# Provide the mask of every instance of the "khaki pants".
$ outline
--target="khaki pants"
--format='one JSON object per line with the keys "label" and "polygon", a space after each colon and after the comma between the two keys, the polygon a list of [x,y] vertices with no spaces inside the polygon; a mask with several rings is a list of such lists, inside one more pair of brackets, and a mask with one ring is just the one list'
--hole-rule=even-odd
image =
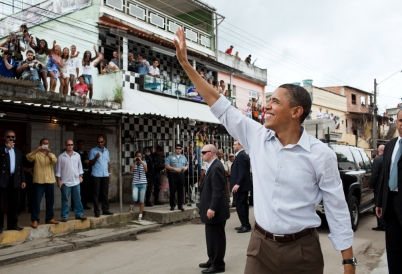
{"label": "khaki pants", "polygon": [[265,236],[258,231],[254,229],[252,233],[247,251],[247,259],[244,274],[298,274],[302,273],[309,274],[323,274],[324,263],[318,233],[315,231],[311,234],[294,241],[286,243],[280,243],[276,242],[271,239],[265,239]]}

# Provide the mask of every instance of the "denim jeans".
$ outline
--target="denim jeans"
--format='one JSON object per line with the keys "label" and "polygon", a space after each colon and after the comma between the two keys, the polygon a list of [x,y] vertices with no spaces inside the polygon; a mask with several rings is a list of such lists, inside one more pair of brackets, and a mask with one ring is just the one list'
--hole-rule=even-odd
{"label": "denim jeans", "polygon": [[145,199],[146,190],[147,188],[147,184],[132,184],[132,200],[135,202],[144,203]]}
{"label": "denim jeans", "polygon": [[61,193],[62,204],[61,217],[63,218],[67,218],[70,216],[68,215],[69,209],[69,198],[71,193],[72,199],[74,204],[73,205],[74,213],[75,217],[78,217],[83,215],[83,207],[81,202],[80,189],[80,184],[71,187],[67,186],[64,184],[62,184]]}
{"label": "denim jeans", "polygon": [[46,183],[46,184],[33,183],[33,200],[31,217],[31,221],[37,221],[39,224],[40,218],[39,219],[40,210],[40,206],[43,195],[45,194],[46,204],[46,216],[45,221],[48,221],[54,218],[54,212],[53,208],[54,204],[54,183],[50,184]]}
{"label": "denim jeans", "polygon": [[198,174],[197,172],[198,178],[201,174],[201,171],[202,159],[201,155],[202,147],[200,147],[196,146],[196,150],[197,162],[197,168]]}

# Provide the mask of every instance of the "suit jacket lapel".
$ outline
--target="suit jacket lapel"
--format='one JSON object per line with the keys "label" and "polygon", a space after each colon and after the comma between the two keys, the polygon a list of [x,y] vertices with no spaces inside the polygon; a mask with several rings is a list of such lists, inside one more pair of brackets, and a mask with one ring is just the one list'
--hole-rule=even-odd
{"label": "suit jacket lapel", "polygon": [[[7,153],[6,157],[5,157],[8,170],[10,167],[10,155],[11,154]],[[2,148],[5,149],[5,147]]]}
{"label": "suit jacket lapel", "polygon": [[214,162],[218,161],[217,157],[211,165],[210,167],[209,165],[208,171],[204,177],[201,183],[200,190],[201,191],[204,185],[204,181],[206,181],[209,177],[211,173],[211,169],[216,163]]}

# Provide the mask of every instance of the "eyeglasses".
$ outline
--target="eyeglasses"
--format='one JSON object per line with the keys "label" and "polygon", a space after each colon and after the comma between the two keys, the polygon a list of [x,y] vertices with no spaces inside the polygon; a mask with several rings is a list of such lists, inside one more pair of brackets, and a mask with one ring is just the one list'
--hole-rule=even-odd
{"label": "eyeglasses", "polygon": [[74,146],[74,144],[67,144],[67,146]]}
{"label": "eyeglasses", "polygon": [[201,154],[205,155],[207,153],[212,151],[201,151]]}
{"label": "eyeglasses", "polygon": [[6,138],[15,138],[15,136],[6,136]]}

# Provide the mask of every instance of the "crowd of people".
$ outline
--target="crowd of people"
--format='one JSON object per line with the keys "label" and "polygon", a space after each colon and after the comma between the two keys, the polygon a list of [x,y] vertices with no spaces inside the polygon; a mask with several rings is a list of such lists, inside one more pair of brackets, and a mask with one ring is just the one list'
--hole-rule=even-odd
{"label": "crowd of people", "polygon": [[[231,55],[232,55],[233,50],[234,46],[232,45],[225,51],[226,54]],[[246,57],[244,61],[249,65],[251,64],[251,54],[249,54],[248,57]],[[234,55],[233,55],[236,59],[241,60],[240,55],[239,57],[239,53],[237,50]]]}
{"label": "crowd of people", "polygon": [[[48,46],[48,42],[44,39],[40,39],[30,32],[26,24],[20,25],[19,32],[12,32],[0,46],[0,51],[2,55],[0,59],[0,76],[10,78],[33,81],[38,83],[36,87],[44,91],[56,92],[57,81],[59,81],[59,93],[65,95],[77,96],[83,98],[83,106],[86,106],[87,97],[92,100],[93,94],[93,86],[92,67],[97,68],[99,74],[108,74],[123,69],[123,59],[115,49],[112,54],[112,58],[109,62],[105,57],[105,54],[97,51],[97,46],[93,47],[94,53],[87,49],[80,58],[80,53],[75,45],[63,48],[54,40],[51,47]],[[143,75],[143,74],[156,77],[160,77],[159,64],[159,60],[154,58],[152,67],[140,52],[136,61],[134,55],[131,51],[128,55],[128,70]],[[82,76],[83,82],[79,80]]]}

